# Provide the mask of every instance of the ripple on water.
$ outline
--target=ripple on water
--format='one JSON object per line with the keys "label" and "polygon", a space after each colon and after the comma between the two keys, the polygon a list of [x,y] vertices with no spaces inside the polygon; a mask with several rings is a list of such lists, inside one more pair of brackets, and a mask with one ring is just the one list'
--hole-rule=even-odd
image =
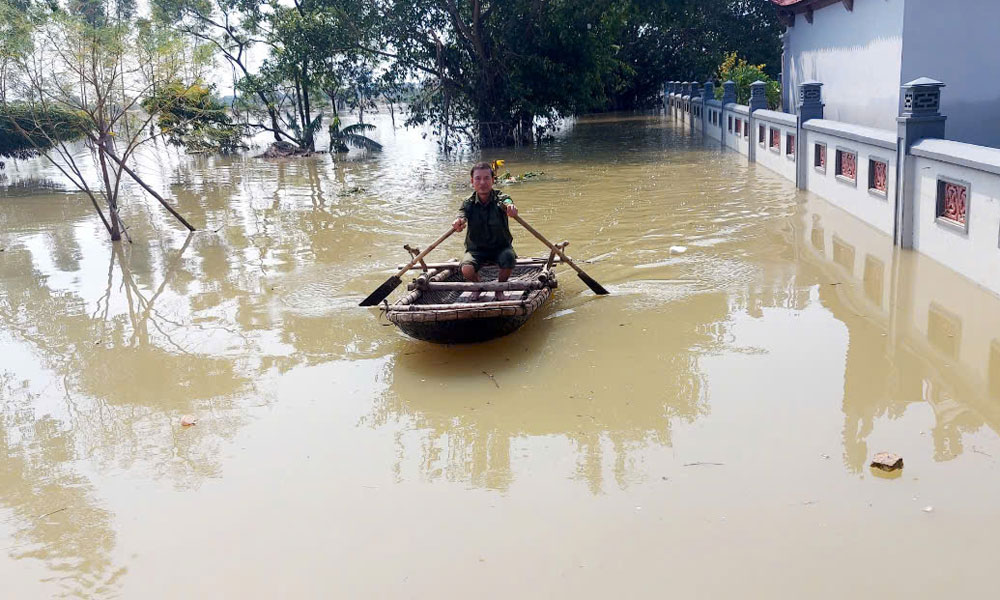
{"label": "ripple on water", "polygon": [[631,304],[645,307],[658,306],[683,299],[704,290],[702,281],[695,279],[635,279],[607,287],[613,295],[628,296]]}

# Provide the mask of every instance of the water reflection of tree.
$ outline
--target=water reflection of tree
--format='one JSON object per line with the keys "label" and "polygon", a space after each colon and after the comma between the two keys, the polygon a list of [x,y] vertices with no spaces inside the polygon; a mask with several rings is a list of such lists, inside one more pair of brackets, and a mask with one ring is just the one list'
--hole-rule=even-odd
{"label": "water reflection of tree", "polygon": [[[619,488],[643,477],[635,455],[650,445],[671,446],[671,423],[678,419],[690,422],[709,411],[707,392],[698,357],[719,346],[724,335],[727,306],[724,294],[705,294],[672,303],[663,322],[670,324],[670,335],[657,338],[655,350],[628,361],[630,389],[609,389],[606,368],[619,369],[621,344],[598,345],[598,369],[569,361],[560,347],[548,341],[556,320],[536,320],[514,335],[487,344],[459,347],[410,345],[386,368],[390,386],[367,421],[375,427],[393,420],[410,421],[412,433],[400,433],[396,470],[400,472],[411,447],[420,455],[414,458],[423,477],[458,481],[497,490],[506,490],[515,477],[512,464],[518,459],[518,448],[546,443],[554,437],[571,443],[578,460],[571,475],[585,482],[593,493],[599,493],[608,485],[606,459],[610,456],[610,475]],[[602,338],[601,330],[577,330],[587,344]],[[617,388],[623,386],[620,371],[611,378]],[[485,370],[502,383],[497,390]],[[415,444],[408,436],[415,434],[420,438]],[[609,324],[617,331],[618,322]]]}
{"label": "water reflection of tree", "polygon": [[[211,449],[185,448],[171,442],[172,433],[169,423],[149,423],[148,418],[165,410],[176,413],[193,410],[206,402],[211,411],[232,408],[228,400],[250,384],[240,358],[207,356],[195,350],[202,339],[192,334],[192,327],[173,312],[162,313],[158,308],[176,275],[184,271],[183,257],[192,242],[190,236],[182,247],[166,260],[160,275],[151,269],[142,275],[135,273],[123,249],[117,245],[110,254],[106,291],[92,311],[81,305],[78,297],[46,288],[44,276],[25,277],[23,273],[34,271],[26,252],[10,252],[7,303],[0,305],[0,315],[7,329],[34,345],[49,368],[62,377],[69,413],[81,442],[128,462],[138,459],[157,461],[149,450],[155,446],[152,433],[169,438],[160,446],[158,459],[170,464],[178,461],[192,465],[200,476],[211,475],[219,470]],[[187,466],[178,465],[177,473],[192,482]],[[224,436],[228,427],[222,422],[212,432]],[[239,329],[220,326],[228,335],[240,336]],[[142,281],[160,278],[155,289]],[[172,294],[169,301],[176,302],[179,296]],[[211,327],[201,332],[211,336]]]}
{"label": "water reflection of tree", "polygon": [[[53,389],[63,391],[64,408],[42,417],[32,409],[39,399],[26,393],[16,394],[7,386],[0,441],[5,448],[1,496],[18,518],[18,556],[43,559],[50,569],[70,571],[69,579],[82,582],[88,594],[114,576],[108,555],[114,542],[112,515],[99,508],[86,477],[78,473],[73,464],[86,459],[121,468],[139,467],[186,489],[220,473],[220,447],[245,421],[236,402],[240,392],[250,387],[256,362],[240,353],[205,353],[199,348],[219,332],[231,339],[244,340],[238,327],[219,320],[210,324],[192,323],[184,315],[184,290],[194,278],[189,253],[198,243],[189,237],[181,248],[161,256],[129,253],[118,245],[109,254],[106,290],[92,305],[70,290],[48,288],[49,279],[33,262],[33,254],[21,246],[6,251],[0,269],[5,293],[0,299],[0,327],[32,348],[54,380],[44,401],[53,402]],[[176,418],[189,411],[198,414],[212,426],[181,431]],[[56,504],[70,506],[66,513],[36,522],[34,517]],[[221,296],[214,307],[227,301]]]}
{"label": "water reflection of tree", "polygon": [[91,486],[85,477],[74,471],[72,461],[76,453],[75,430],[48,415],[37,419],[34,407],[38,397],[16,381],[10,373],[0,374],[0,399],[4,408],[0,413],[0,503],[8,508],[14,516],[13,545],[3,549],[14,559],[34,559],[42,561],[61,576],[57,578],[66,595],[87,596],[112,592],[117,578],[124,570],[116,567],[110,555],[114,544],[112,515],[99,507]]}

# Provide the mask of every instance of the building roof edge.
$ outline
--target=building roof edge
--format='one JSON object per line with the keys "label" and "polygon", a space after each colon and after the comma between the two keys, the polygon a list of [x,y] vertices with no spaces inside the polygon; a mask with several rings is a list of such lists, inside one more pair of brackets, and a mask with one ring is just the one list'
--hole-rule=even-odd
{"label": "building roof edge", "polygon": [[845,4],[845,6],[849,6],[848,10],[853,10],[853,0],[846,2],[843,0],[769,0],[777,8],[797,13],[804,12],[809,8],[816,9],[822,8],[834,4]]}

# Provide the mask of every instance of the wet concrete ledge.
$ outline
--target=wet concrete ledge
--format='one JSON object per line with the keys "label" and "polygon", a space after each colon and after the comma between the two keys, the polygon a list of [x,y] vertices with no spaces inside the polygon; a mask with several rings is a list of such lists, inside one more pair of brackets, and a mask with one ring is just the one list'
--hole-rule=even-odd
{"label": "wet concrete ledge", "polygon": [[892,150],[896,150],[897,145],[896,134],[891,131],[821,119],[810,119],[803,124],[803,129],[848,139],[859,142],[873,145]]}
{"label": "wet concrete ledge", "polygon": [[965,167],[994,174],[1000,175],[1000,149],[941,139],[924,139],[911,146],[911,153],[916,156],[935,160],[946,163]]}
{"label": "wet concrete ledge", "polygon": [[763,120],[769,122],[787,126],[792,128],[797,127],[797,117],[794,115],[766,109],[760,109],[753,111],[753,118],[757,120]]}

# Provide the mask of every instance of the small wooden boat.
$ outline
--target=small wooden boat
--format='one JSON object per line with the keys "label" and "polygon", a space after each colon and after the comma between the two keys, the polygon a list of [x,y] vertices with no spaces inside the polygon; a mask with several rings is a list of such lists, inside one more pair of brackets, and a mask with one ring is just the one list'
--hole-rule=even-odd
{"label": "small wooden boat", "polygon": [[[407,286],[409,293],[393,304],[384,306],[383,310],[390,321],[411,337],[437,343],[466,343],[483,341],[507,335],[522,326],[542,304],[547,301],[558,284],[554,270],[555,265],[560,262],[554,254],[547,258],[518,259],[510,278],[505,282],[496,282],[498,269],[495,265],[485,265],[479,271],[481,282],[465,282],[457,261],[437,264],[422,264],[424,271]],[[494,300],[497,290],[506,294],[503,300]],[[480,298],[472,299],[477,291]]]}

